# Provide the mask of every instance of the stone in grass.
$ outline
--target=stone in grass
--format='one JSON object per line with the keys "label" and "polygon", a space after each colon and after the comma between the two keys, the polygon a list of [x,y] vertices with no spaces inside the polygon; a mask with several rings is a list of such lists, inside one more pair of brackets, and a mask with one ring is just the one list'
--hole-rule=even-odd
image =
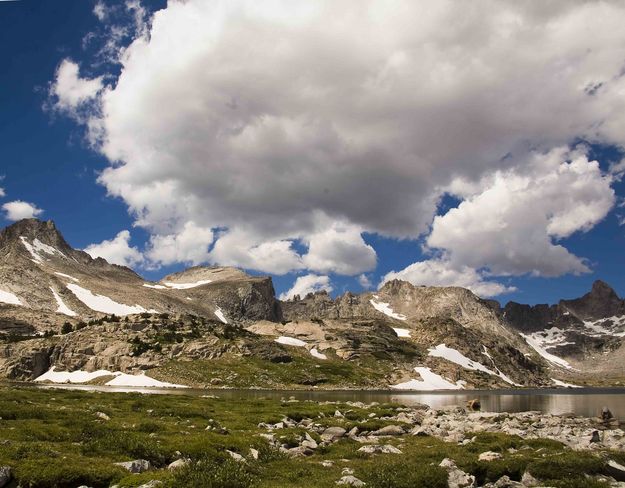
{"label": "stone in grass", "polygon": [[480,454],[479,455],[478,460],[480,461],[484,461],[488,462],[500,459],[502,458],[502,455],[499,453],[491,451],[487,451]]}
{"label": "stone in grass", "polygon": [[246,462],[246,459],[241,455],[235,452],[228,450],[225,451],[230,455],[230,457],[233,459],[238,462]]}
{"label": "stone in grass", "polygon": [[110,420],[110,417],[106,414],[103,412],[98,411],[98,412],[95,413],[96,417],[100,418],[99,419],[107,421]]}
{"label": "stone in grass", "polygon": [[349,476],[344,476],[335,483],[338,485],[344,485],[348,486],[361,487],[365,486],[365,483],[359,479],[351,475],[347,475]]}
{"label": "stone in grass", "polygon": [[151,468],[151,464],[148,460],[140,459],[131,461],[114,463],[114,464],[123,468],[134,474],[143,472],[147,471]]}
{"label": "stone in grass", "polygon": [[152,480],[147,483],[141,485],[136,488],[155,488],[163,485],[163,482],[159,480]]}
{"label": "stone in grass", "polygon": [[512,481],[508,476],[504,476],[497,481],[493,483],[488,483],[482,487],[485,488],[527,488],[523,483]]}
{"label": "stone in grass", "polygon": [[181,459],[183,458],[176,460],[169,464],[167,468],[168,470],[172,471],[186,466],[190,463],[190,459]]}
{"label": "stone in grass", "polygon": [[466,473],[458,468],[453,460],[449,458],[445,458],[440,464],[439,466],[444,468],[448,474],[448,488],[471,488],[475,487],[475,477]]}
{"label": "stone in grass", "polygon": [[6,466],[0,466],[0,488],[2,488],[6,486],[10,481],[12,476],[11,469],[10,467]]}
{"label": "stone in grass", "polygon": [[332,442],[344,436],[347,431],[341,427],[336,426],[334,427],[330,427],[326,429],[321,435],[321,439],[326,442]]}
{"label": "stone in grass", "polygon": [[366,454],[402,454],[401,450],[391,445],[367,445],[362,447],[358,449],[358,452],[362,452]]}
{"label": "stone in grass", "polygon": [[371,435],[378,436],[396,436],[403,435],[405,432],[402,426],[396,425],[388,425],[378,430],[371,432]]}

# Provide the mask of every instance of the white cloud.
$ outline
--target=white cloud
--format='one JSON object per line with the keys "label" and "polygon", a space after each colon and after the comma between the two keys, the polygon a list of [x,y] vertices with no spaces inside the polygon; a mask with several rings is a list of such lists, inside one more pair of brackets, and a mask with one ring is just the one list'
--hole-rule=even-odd
{"label": "white cloud", "polygon": [[0,187],[0,198],[4,197],[5,195],[6,197],[6,193],[4,189]]}
{"label": "white cloud", "polygon": [[155,235],[150,238],[149,248],[146,253],[146,257],[150,260],[153,265],[167,265],[179,262],[185,263],[198,264],[208,261],[209,257],[208,248],[213,240],[213,232],[209,229],[198,227],[194,222],[187,222],[179,233],[167,235]]}
{"label": "white cloud", "polygon": [[298,277],[294,283],[291,289],[280,295],[280,300],[286,300],[291,299],[296,295],[300,296],[300,298],[304,298],[308,294],[324,290],[331,292],[333,289],[330,283],[330,278],[327,276],[322,276],[311,274]]}
{"label": "white cloud", "polygon": [[105,21],[107,18],[109,14],[109,9],[103,1],[100,0],[95,3],[93,10],[93,14],[101,21]]}
{"label": "white cloud", "polygon": [[[558,192],[555,217],[531,217],[525,228],[522,256],[493,248],[485,238],[486,253],[460,249],[451,224],[454,219],[463,221],[500,190],[518,200],[523,178],[535,179],[531,151],[545,152],[578,139],[625,146],[625,76],[621,75],[625,53],[625,4],[618,2],[472,2],[470,7],[451,1],[423,2],[359,0],[300,2],[276,0],[266,2],[189,0],[170,2],[152,17],[148,35],[141,35],[118,55],[122,70],[112,84],[101,89],[98,106],[87,123],[91,140],[111,162],[99,179],[111,195],[123,198],[139,225],[161,237],[178,234],[188,221],[219,234],[209,259],[277,273],[306,268],[320,272],[359,274],[375,264],[375,254],[356,233],[362,231],[394,237],[416,238],[429,230],[439,198],[455,184],[465,202],[460,213],[449,212],[435,223],[428,245],[446,249],[453,269],[488,267],[499,274],[533,271],[546,275],[585,271],[586,264],[553,240],[593,226],[611,194],[585,163],[547,172],[545,178],[573,185],[571,198]],[[515,204],[497,221],[518,233],[518,212],[535,208],[527,202]],[[327,221],[341,222],[349,231],[338,236],[327,230]],[[573,209],[582,201],[579,213],[558,211],[567,200]],[[340,264],[346,249],[355,250],[352,262]],[[312,248],[303,256],[295,250],[294,241]],[[608,199],[597,199],[594,191],[602,188]],[[500,178],[487,188],[488,174]],[[71,80],[97,81],[80,79],[76,68]],[[91,82],[89,93],[100,90]]]}
{"label": "white cloud", "polygon": [[534,153],[527,164],[521,168],[497,172],[483,180],[478,190],[464,199],[459,206],[434,219],[432,230],[426,242],[429,247],[442,249],[453,267],[469,266],[476,269],[487,268],[490,273],[497,275],[530,273],[545,276],[557,276],[567,273],[584,273],[590,271],[583,259],[572,254],[556,241],[579,231],[587,231],[604,218],[615,203],[614,191],[610,187],[612,180],[610,176],[602,174],[597,162],[588,160],[584,147],[571,151],[565,148],[557,148],[545,154]]}
{"label": "white cloud", "polygon": [[361,230],[355,227],[335,224],[325,230],[313,234],[307,237],[309,247],[307,254],[303,256],[303,263],[306,268],[318,272],[325,273],[332,272],[347,275],[353,275],[374,269],[376,265],[376,252],[372,247],[366,244],[361,235]]}
{"label": "white cloud", "polygon": [[2,205],[2,209],[4,210],[6,219],[12,221],[16,221],[24,219],[33,218],[43,213],[43,210],[38,208],[35,204],[19,200],[8,202]]}
{"label": "white cloud", "polygon": [[372,283],[370,278],[365,274],[362,274],[358,276],[358,282],[363,289],[367,290],[372,288],[373,287],[373,283]]}
{"label": "white cloud", "polygon": [[486,297],[490,297],[514,291],[515,287],[508,287],[500,283],[486,280],[474,269],[467,266],[463,266],[459,269],[454,269],[452,265],[444,259],[432,259],[414,263],[402,270],[397,272],[393,271],[385,275],[381,283],[381,285],[388,281],[396,279],[407,281],[415,285],[438,286],[457,286],[467,288],[479,296]]}
{"label": "white cloud", "polygon": [[110,240],[105,240],[99,243],[89,245],[84,251],[94,258],[100,257],[105,259],[110,263],[131,267],[140,264],[144,261],[144,257],[137,247],[130,246],[130,233],[127,229],[118,233],[114,239]]}
{"label": "white cloud", "polygon": [[54,107],[59,110],[72,114],[77,115],[77,110],[87,102],[95,99],[97,95],[103,88],[102,76],[91,79],[80,77],[78,64],[69,59],[64,59],[57,68],[55,80],[51,86],[50,94],[54,100]]}

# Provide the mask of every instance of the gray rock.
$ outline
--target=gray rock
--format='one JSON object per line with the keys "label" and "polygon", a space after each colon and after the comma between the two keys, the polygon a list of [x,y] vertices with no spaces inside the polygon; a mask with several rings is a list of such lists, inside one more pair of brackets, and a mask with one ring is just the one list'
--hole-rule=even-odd
{"label": "gray rock", "polygon": [[448,488],[473,488],[475,485],[475,477],[466,473],[458,468],[453,460],[446,458],[438,465],[444,468],[448,473]]}
{"label": "gray rock", "polygon": [[233,459],[238,462],[246,462],[245,458],[241,455],[235,452],[228,450],[226,450],[226,451],[232,459]]}
{"label": "gray rock", "polygon": [[106,420],[106,421],[110,420],[110,418],[107,414],[98,411],[95,415],[100,419],[102,420]]}
{"label": "gray rock", "polygon": [[540,485],[540,482],[535,478],[528,472],[526,471],[523,475],[521,481],[522,485],[526,487],[535,487]]}
{"label": "gray rock", "polygon": [[521,483],[513,481],[507,476],[504,476],[494,483],[490,483],[486,484],[483,488],[525,488],[525,486]]}
{"label": "gray rock", "polygon": [[171,471],[181,468],[188,465],[191,461],[187,459],[179,459],[174,461],[168,465],[167,469]]}
{"label": "gray rock", "polygon": [[371,435],[378,436],[396,436],[403,435],[405,432],[402,426],[396,425],[388,425],[378,430],[371,432]]}
{"label": "gray rock", "polygon": [[139,459],[131,461],[114,463],[114,464],[123,468],[127,470],[132,473],[141,473],[146,471],[150,469],[151,465],[149,461],[142,459]]}
{"label": "gray rock", "polygon": [[147,483],[138,486],[138,488],[153,488],[164,485],[163,484],[163,482],[159,480],[152,480]]}
{"label": "gray rock", "polygon": [[347,475],[349,476],[344,476],[335,483],[338,485],[344,485],[358,487],[362,487],[366,485],[364,482],[357,478],[351,475]]}
{"label": "gray rock", "polygon": [[481,461],[486,461],[488,462],[502,458],[502,455],[499,453],[491,451],[487,451],[480,454],[479,453],[478,460]]}
{"label": "gray rock", "polygon": [[401,450],[391,445],[367,445],[362,447],[358,449],[358,452],[362,452],[368,454],[402,454]]}
{"label": "gray rock", "polygon": [[609,460],[606,466],[606,473],[618,481],[625,481],[625,466],[622,465],[613,460]]}
{"label": "gray rock", "polygon": [[0,488],[2,488],[6,486],[10,481],[12,476],[11,469],[10,467],[6,466],[1,466],[0,469]]}
{"label": "gray rock", "polygon": [[330,427],[324,430],[321,435],[321,439],[326,442],[332,442],[342,437],[346,434],[346,429],[336,426],[334,427]]}

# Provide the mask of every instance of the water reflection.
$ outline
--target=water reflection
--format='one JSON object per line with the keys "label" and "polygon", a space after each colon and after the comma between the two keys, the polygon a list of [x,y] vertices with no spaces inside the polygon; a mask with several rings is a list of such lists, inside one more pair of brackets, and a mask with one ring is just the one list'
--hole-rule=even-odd
{"label": "water reflection", "polygon": [[393,402],[407,405],[426,404],[434,408],[448,406],[465,405],[469,399],[479,399],[484,411],[504,412],[537,411],[556,414],[569,413],[586,416],[597,416],[603,406],[608,406],[616,417],[625,418],[625,388],[559,389],[508,390],[488,391],[484,390],[453,392],[422,392],[366,391],[286,391],[264,390],[223,390],[179,389],[113,387],[86,385],[36,385],[28,384],[29,387],[42,388],[58,388],[91,391],[122,392],[139,392],[149,394],[166,394],[199,396],[206,395],[214,395],[225,398],[279,399],[293,397],[299,400],[326,401],[359,401],[367,403],[376,402]]}

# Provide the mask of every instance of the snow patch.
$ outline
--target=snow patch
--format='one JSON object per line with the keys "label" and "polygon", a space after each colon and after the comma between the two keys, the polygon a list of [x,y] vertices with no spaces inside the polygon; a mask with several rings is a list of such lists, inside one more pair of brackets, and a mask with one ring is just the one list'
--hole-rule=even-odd
{"label": "snow patch", "polygon": [[0,302],[15,305],[22,305],[22,304],[19,298],[14,294],[10,292],[6,291],[0,290]]}
{"label": "snow patch", "polygon": [[31,254],[33,261],[39,264],[43,263],[43,257],[39,254],[40,252],[48,254],[53,255],[57,254],[61,256],[66,257],[63,253],[55,248],[44,243],[35,238],[31,245],[25,236],[20,236],[20,239],[27,250]]}
{"label": "snow patch", "polygon": [[[446,346],[445,344],[439,344],[438,346],[429,349],[429,356],[442,358],[459,365],[468,370],[481,371],[494,376],[498,376],[506,382],[513,385],[517,385],[513,381],[499,370],[493,371],[482,364],[465,356],[457,350]],[[490,355],[486,352],[486,353],[490,359]]]}
{"label": "snow patch", "polygon": [[210,283],[213,281],[211,280],[202,280],[192,283],[185,283],[163,282],[166,286],[172,289],[188,289],[200,286],[206,284]]}
{"label": "snow patch", "polygon": [[[391,309],[389,304],[382,302],[378,302],[370,298],[371,305],[377,310],[392,318],[399,320],[405,321],[407,318],[405,315],[396,313]],[[373,296],[377,299],[377,294]]]}
{"label": "snow patch", "polygon": [[58,306],[57,311],[57,313],[61,313],[73,317],[77,315],[76,312],[72,311],[62,300],[62,299],[55,290],[51,287],[50,286],[50,290],[51,290],[56,301]]}
{"label": "snow patch", "polygon": [[533,338],[532,335],[528,335],[521,333],[520,334],[533,349],[541,356],[548,361],[561,367],[569,369],[573,369],[569,363],[565,360],[548,352],[542,347],[540,343]]}
{"label": "snow patch", "polygon": [[307,345],[307,343],[301,340],[291,337],[285,336],[281,336],[276,339],[275,338],[275,342],[285,345],[287,345],[299,347],[303,347]]}
{"label": "snow patch", "polygon": [[53,367],[48,371],[34,380],[36,382],[49,381],[53,383],[87,383],[99,377],[112,375],[115,374],[105,370],[99,370],[90,372],[79,370],[71,372],[55,371],[55,367]]}
{"label": "snow patch", "polygon": [[625,337],[625,316],[614,316],[592,321],[584,321],[583,326],[593,332],[589,335],[595,336],[608,335],[619,337]]}
{"label": "snow patch", "polygon": [[309,351],[312,356],[318,359],[326,360],[327,358],[328,357],[324,354],[319,352],[316,348],[313,348]]}
{"label": "snow patch", "polygon": [[391,385],[390,388],[401,390],[421,390],[425,391],[440,390],[459,390],[464,388],[465,382],[461,380],[454,384],[437,374],[432,372],[428,367],[415,367],[414,370],[421,376],[422,380],[413,380],[395,385]]}
{"label": "snow patch", "polygon": [[214,312],[214,313],[220,320],[222,322],[225,324],[228,324],[228,322],[223,313],[221,309],[222,308],[217,308]]}
{"label": "snow patch", "polygon": [[555,379],[552,378],[553,383],[557,386],[565,387],[570,388],[582,388],[582,386],[572,384],[568,383]]}
{"label": "snow patch", "polygon": [[401,328],[393,328],[394,331],[398,337],[405,338],[409,338],[411,337],[411,333],[410,330]]}
{"label": "snow patch", "polygon": [[49,371],[38,377],[34,381],[39,382],[48,381],[54,383],[86,383],[104,376],[116,376],[105,384],[108,386],[121,386],[175,388],[187,388],[187,386],[162,382],[147,376],[143,373],[136,375],[132,375],[124,373],[118,371],[112,372],[105,370],[100,370],[89,372],[80,370],[69,372],[56,371],[54,366]]}
{"label": "snow patch", "polygon": [[80,280],[79,280],[74,277],[70,275],[59,272],[55,272],[55,274],[56,274],[63,277],[73,280],[75,282],[80,282]]}
{"label": "snow patch", "polygon": [[74,284],[67,284],[67,288],[74,293],[78,299],[91,309],[99,312],[121,316],[146,312],[146,309],[138,305],[132,306],[127,305],[116,302],[110,298],[103,295],[98,295],[93,293],[89,290]]}
{"label": "snow patch", "polygon": [[144,283],[143,286],[144,287],[155,289],[169,289],[165,286],[161,285],[154,285],[146,283]]}
{"label": "snow patch", "polygon": [[187,386],[178,384],[174,384],[160,381],[145,375],[145,372],[138,375],[132,375],[119,372],[115,372],[115,378],[106,383],[107,386],[143,387],[173,388],[187,388]]}

